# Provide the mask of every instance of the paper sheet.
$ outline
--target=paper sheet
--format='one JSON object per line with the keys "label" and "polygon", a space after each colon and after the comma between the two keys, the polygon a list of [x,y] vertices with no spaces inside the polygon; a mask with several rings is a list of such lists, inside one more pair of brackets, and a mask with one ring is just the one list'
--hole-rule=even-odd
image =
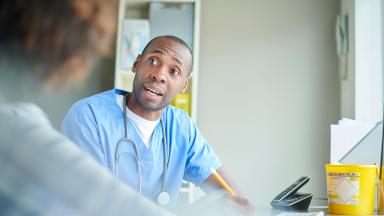
{"label": "paper sheet", "polygon": [[336,163],[350,150],[370,131],[374,128],[376,124],[369,123],[348,119],[343,119],[339,121],[337,125],[331,125],[331,163]]}

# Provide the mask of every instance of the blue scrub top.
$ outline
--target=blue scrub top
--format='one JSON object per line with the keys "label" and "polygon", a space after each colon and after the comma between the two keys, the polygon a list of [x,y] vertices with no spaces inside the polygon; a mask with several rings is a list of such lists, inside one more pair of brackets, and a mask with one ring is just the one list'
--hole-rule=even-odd
{"label": "blue scrub top", "polygon": [[[116,100],[116,95],[122,91],[117,89],[108,91],[80,100],[71,107],[62,124],[62,133],[74,142],[83,150],[87,152],[101,164],[110,170],[113,175],[115,171],[115,152],[118,141],[124,138],[124,124],[123,113]],[[172,203],[176,200],[183,179],[199,185],[205,181],[211,174],[210,168],[218,169],[222,163],[197,128],[186,112],[171,106],[166,106],[160,119],[164,122],[169,150],[168,175],[168,180],[166,183],[166,191],[170,193]],[[128,119],[128,137],[136,142],[139,150],[142,162],[141,165],[142,193],[151,199],[156,201],[158,193],[162,190],[163,175],[163,162],[164,158],[163,145],[163,137],[161,123],[159,122],[152,135],[150,147],[147,149],[144,144],[138,133]],[[118,168],[119,170],[118,177],[132,187],[139,191],[139,178],[135,152],[132,143],[127,142],[120,145],[119,150],[120,159]]]}

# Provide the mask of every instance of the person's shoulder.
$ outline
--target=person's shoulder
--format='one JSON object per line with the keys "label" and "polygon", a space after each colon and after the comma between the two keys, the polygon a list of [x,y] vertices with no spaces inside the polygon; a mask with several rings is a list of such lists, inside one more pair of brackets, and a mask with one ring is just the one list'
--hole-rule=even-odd
{"label": "person's shoulder", "polygon": [[7,116],[11,116],[13,118],[28,118],[32,117],[35,119],[41,120],[41,122],[47,123],[49,122],[47,117],[45,113],[35,104],[27,102],[17,102],[15,103],[2,103],[0,106],[0,113],[3,117]]}
{"label": "person's shoulder", "polygon": [[113,89],[111,90],[106,91],[90,96],[85,98],[78,101],[77,103],[81,104],[85,104],[100,105],[107,104],[113,102],[115,97],[114,98],[115,90]]}
{"label": "person's shoulder", "polygon": [[189,117],[187,112],[181,109],[175,107],[171,105],[167,105],[169,106],[166,106],[164,111],[166,112],[164,113],[170,114],[176,116],[185,117]]}
{"label": "person's shoulder", "polygon": [[71,108],[72,110],[81,109],[81,110],[86,109],[89,107],[98,107],[111,104],[111,103],[115,103],[115,98],[114,93],[115,95],[115,90],[113,89],[111,90],[105,91],[82,99],[76,102]]}
{"label": "person's shoulder", "polygon": [[[20,102],[15,103],[0,103],[0,128],[4,129],[6,128],[10,130],[14,130],[17,128],[29,128],[40,126],[38,127],[51,127],[50,121],[48,119],[46,114],[36,105],[32,103]],[[28,127],[25,125],[29,125]]]}
{"label": "person's shoulder", "polygon": [[183,110],[170,105],[169,105],[165,107],[164,112],[164,117],[167,118],[167,122],[169,120],[178,122],[182,124],[184,124],[187,122],[191,121],[191,119],[187,112]]}

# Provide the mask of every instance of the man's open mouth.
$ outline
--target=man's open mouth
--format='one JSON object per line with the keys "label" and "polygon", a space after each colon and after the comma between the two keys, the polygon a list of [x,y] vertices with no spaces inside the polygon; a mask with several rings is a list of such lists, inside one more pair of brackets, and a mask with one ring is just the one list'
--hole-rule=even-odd
{"label": "man's open mouth", "polygon": [[163,96],[163,94],[156,90],[151,88],[145,87],[144,88],[145,90],[149,92],[158,96]]}

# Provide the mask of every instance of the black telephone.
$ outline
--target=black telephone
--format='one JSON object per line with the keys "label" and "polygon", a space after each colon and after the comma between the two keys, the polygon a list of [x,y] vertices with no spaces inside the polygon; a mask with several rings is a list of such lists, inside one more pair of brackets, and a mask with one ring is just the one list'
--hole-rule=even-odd
{"label": "black telephone", "polygon": [[276,196],[271,202],[272,207],[280,209],[289,210],[291,210],[306,211],[308,208],[312,198],[312,194],[295,193],[309,181],[309,177],[301,177],[291,185],[283,191]]}

